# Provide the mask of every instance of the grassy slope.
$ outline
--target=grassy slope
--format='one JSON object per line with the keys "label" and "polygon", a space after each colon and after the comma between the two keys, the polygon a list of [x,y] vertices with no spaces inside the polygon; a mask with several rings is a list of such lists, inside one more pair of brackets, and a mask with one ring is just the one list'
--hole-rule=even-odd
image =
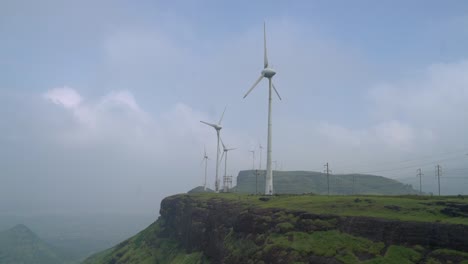
{"label": "grassy slope", "polygon": [[[407,221],[442,222],[456,224],[463,224],[468,225],[468,218],[464,217],[451,217],[440,212],[445,206],[436,204],[439,202],[449,202],[460,203],[468,205],[468,199],[462,199],[455,197],[405,196],[335,196],[309,195],[288,195],[272,196],[268,202],[259,201],[258,196],[232,193],[224,194],[219,194],[192,194],[192,196],[201,199],[229,199],[244,203],[248,206],[255,206],[269,208],[283,208],[291,210],[296,210],[307,211],[317,214],[329,214],[347,216],[366,216]],[[400,210],[388,209],[392,206],[398,206]]]}
{"label": "grassy slope", "polygon": [[112,248],[94,255],[84,261],[84,264],[113,263],[134,263],[145,264],[156,263],[193,264],[202,263],[203,255],[199,252],[194,252],[189,254],[185,253],[178,243],[178,242],[168,238],[161,237],[161,233],[160,220],[158,220],[140,233]]}
{"label": "grassy slope", "polygon": [[58,263],[56,264],[70,263],[64,255],[58,250],[44,242],[31,231],[23,225],[19,225],[0,233],[0,263],[10,264],[17,263],[21,263],[25,264],[29,263],[40,264],[51,264]]}

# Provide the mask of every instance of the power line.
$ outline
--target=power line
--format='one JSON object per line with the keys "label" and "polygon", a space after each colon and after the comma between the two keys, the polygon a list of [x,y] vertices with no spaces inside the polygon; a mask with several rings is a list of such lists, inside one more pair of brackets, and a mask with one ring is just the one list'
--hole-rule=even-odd
{"label": "power line", "polygon": [[357,174],[366,174],[383,172],[394,171],[406,169],[415,168],[426,165],[430,165],[432,164],[441,162],[446,161],[455,160],[459,159],[464,158],[463,155],[462,157],[452,158],[435,161],[425,163],[417,165],[413,165],[409,166],[401,167],[386,169],[372,171],[356,172],[353,173]]}
{"label": "power line", "polygon": [[[461,148],[457,150],[449,151],[444,152],[436,154],[424,155],[417,158],[414,158],[403,160],[392,162],[388,162],[380,163],[381,165],[396,164],[401,164],[413,162],[418,161],[422,161],[427,160],[434,157],[439,157],[443,159],[441,160],[437,160],[432,163],[436,163],[441,161],[450,160],[448,159],[443,158],[448,156],[446,155],[453,156],[453,154],[466,153],[468,152],[467,148],[465,147],[466,148]],[[365,162],[361,162],[363,163],[356,163],[350,164],[343,166],[338,166],[338,168],[348,167],[354,165],[365,164]],[[418,165],[413,166],[418,168]],[[335,168],[336,170],[336,165]]]}

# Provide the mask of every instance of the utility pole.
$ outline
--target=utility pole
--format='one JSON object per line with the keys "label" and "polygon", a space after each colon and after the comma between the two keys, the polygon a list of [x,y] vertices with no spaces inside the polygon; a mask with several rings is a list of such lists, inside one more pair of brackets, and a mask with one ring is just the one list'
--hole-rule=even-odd
{"label": "utility pole", "polygon": [[417,176],[419,176],[420,184],[420,195],[422,195],[422,176],[423,174],[421,169],[420,167],[417,171]]}
{"label": "utility pole", "polygon": [[261,170],[262,166],[262,152],[263,148],[261,144],[259,144],[260,154],[259,166],[259,170]]}
{"label": "utility pole", "polygon": [[326,173],[327,177],[327,191],[329,197],[330,194],[330,185],[329,176],[331,172],[331,170],[329,168],[329,164],[328,162],[324,165],[325,169],[324,172]]}
{"label": "utility pole", "polygon": [[441,171],[441,167],[438,163],[438,165],[436,165],[436,176],[438,180],[438,193],[440,197],[440,179]]}
{"label": "utility pole", "polygon": [[355,176],[353,173],[352,180],[352,193],[354,196],[355,192]]}

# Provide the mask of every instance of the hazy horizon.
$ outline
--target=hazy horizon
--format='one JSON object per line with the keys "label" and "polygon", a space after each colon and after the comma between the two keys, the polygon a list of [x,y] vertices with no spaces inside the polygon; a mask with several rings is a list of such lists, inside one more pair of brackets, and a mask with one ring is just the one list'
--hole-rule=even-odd
{"label": "hazy horizon", "polygon": [[[265,80],[245,99],[241,98],[258,76],[263,66],[263,22],[266,21],[270,65],[276,69],[275,83],[283,99],[273,101],[273,158],[286,170],[322,171],[326,161],[334,173],[367,172],[396,179],[416,177],[416,168],[422,167],[428,181],[434,179],[434,165],[439,162],[443,168],[443,177],[463,177],[468,173],[468,145],[464,136],[468,133],[468,3],[461,1],[399,1],[300,1],[292,3],[203,1],[199,2],[119,1],[5,1],[0,4],[0,70],[2,74],[0,81],[0,165],[2,169],[0,189],[0,214],[58,213],[116,213],[157,215],[160,200],[168,195],[184,192],[203,183],[203,149],[205,145],[210,159],[208,176],[210,187],[214,184],[215,131],[198,121],[216,122],[227,105],[221,136],[227,145],[239,148],[229,153],[228,174],[237,176],[238,172],[252,168],[251,149],[257,149],[255,164],[259,164],[258,143],[263,144],[263,169],[266,161],[267,85]],[[466,186],[468,181],[457,178],[455,185]]]}

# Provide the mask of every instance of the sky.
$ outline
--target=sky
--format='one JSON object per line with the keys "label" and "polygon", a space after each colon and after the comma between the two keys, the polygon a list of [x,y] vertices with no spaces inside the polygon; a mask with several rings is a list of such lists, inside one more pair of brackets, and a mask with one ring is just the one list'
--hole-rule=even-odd
{"label": "sky", "polygon": [[[468,173],[468,122],[468,3],[464,1],[133,1],[45,1],[3,0],[0,6],[0,213],[39,212],[100,212],[157,213],[161,199],[172,194],[184,192],[203,183],[203,150],[205,145],[210,158],[208,178],[209,186],[213,187],[216,134],[214,130],[198,121],[217,122],[226,106],[221,135],[227,146],[238,148],[229,154],[227,174],[236,176],[239,171],[252,168],[251,150],[256,150],[256,168],[259,164],[259,143],[266,147],[267,121],[267,82],[263,81],[246,99],[241,99],[263,69],[263,23],[266,22],[269,62],[277,72],[274,82],[283,100],[273,99],[273,158],[283,170],[322,170],[327,161],[333,173],[368,172],[397,179],[415,177],[417,168],[421,167],[429,182],[434,180],[434,166],[440,162],[448,182],[458,184],[461,192],[468,187],[468,180],[455,179]],[[266,156],[263,150],[263,168]]]}

